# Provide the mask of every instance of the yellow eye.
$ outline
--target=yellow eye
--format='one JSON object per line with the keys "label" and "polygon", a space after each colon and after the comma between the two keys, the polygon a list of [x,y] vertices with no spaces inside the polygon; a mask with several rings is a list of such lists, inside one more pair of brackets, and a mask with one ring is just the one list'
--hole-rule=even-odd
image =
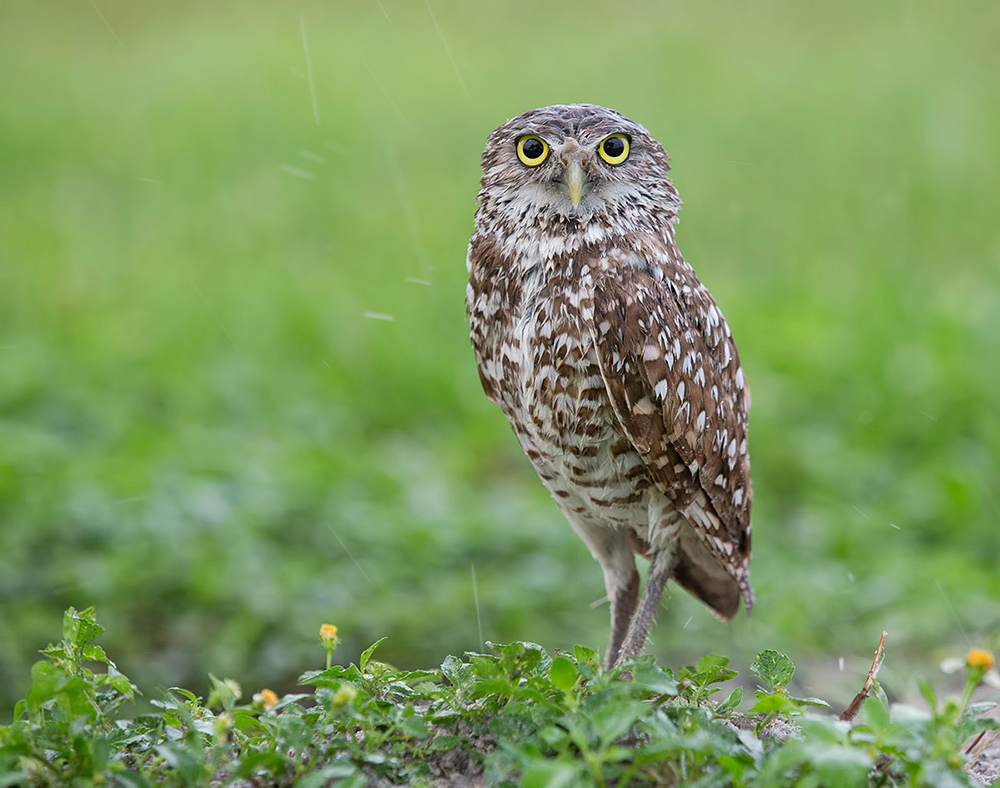
{"label": "yellow eye", "polygon": [[617,165],[622,163],[628,158],[630,146],[628,137],[622,134],[612,134],[605,138],[598,146],[598,152],[601,158],[610,165]]}
{"label": "yellow eye", "polygon": [[534,167],[539,165],[544,162],[547,157],[549,152],[549,148],[546,142],[539,137],[534,135],[526,135],[519,138],[517,142],[517,154],[520,161],[527,166]]}

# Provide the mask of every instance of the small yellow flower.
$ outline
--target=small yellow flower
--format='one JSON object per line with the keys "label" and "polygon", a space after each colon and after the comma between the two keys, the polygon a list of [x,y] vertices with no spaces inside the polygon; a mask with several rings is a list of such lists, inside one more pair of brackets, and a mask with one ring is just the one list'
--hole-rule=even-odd
{"label": "small yellow flower", "polygon": [[254,698],[255,701],[259,701],[266,710],[273,708],[277,703],[279,699],[277,694],[271,689],[266,688],[261,690]]}
{"label": "small yellow flower", "polygon": [[335,644],[339,641],[338,632],[338,628],[332,624],[323,624],[320,628],[320,637],[324,644],[330,643]]}
{"label": "small yellow flower", "polygon": [[974,691],[984,680],[991,685],[997,680],[997,672],[994,668],[995,660],[992,653],[984,649],[970,649],[966,656],[965,665],[967,672],[967,679],[960,706],[963,712],[968,708]]}
{"label": "small yellow flower", "polygon": [[339,687],[332,697],[331,704],[332,708],[337,709],[349,703],[355,699],[357,695],[357,690],[352,684],[344,684]]}
{"label": "small yellow flower", "polygon": [[966,656],[966,666],[971,669],[977,669],[985,671],[992,669],[995,665],[995,660],[992,653],[983,649],[971,649]]}
{"label": "small yellow flower", "polygon": [[326,667],[328,671],[332,664],[332,654],[336,647],[339,640],[337,626],[330,624],[323,624],[320,628],[320,638],[322,646],[326,652]]}

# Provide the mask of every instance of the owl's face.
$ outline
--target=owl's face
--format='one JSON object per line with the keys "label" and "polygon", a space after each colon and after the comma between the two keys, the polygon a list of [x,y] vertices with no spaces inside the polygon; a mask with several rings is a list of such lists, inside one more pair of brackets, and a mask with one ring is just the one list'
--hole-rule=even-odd
{"label": "owl's face", "polygon": [[483,176],[480,200],[524,216],[539,213],[553,213],[565,219],[587,221],[595,215],[613,213],[628,206],[642,205],[676,214],[680,202],[667,174],[669,168],[665,151],[642,126],[607,108],[588,104],[551,106],[526,112],[501,126],[490,135],[483,157]]}

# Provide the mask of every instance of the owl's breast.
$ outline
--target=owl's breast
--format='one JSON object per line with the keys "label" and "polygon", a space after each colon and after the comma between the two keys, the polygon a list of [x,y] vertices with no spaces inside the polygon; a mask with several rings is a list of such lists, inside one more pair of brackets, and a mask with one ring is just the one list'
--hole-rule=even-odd
{"label": "owl's breast", "polygon": [[539,440],[578,445],[594,432],[595,426],[604,422],[609,404],[592,337],[584,325],[578,311],[571,306],[566,292],[556,292],[526,303],[523,310],[512,323],[509,343],[503,352],[510,357],[510,392],[513,396],[508,404],[519,411],[518,416],[528,427],[528,432]]}
{"label": "owl's breast", "polygon": [[610,472],[617,463],[608,461],[607,454],[613,446],[618,455],[632,448],[618,427],[598,361],[596,347],[581,310],[582,294],[573,285],[549,282],[536,290],[525,288],[525,297],[502,330],[503,337],[499,347],[500,367],[504,373],[497,386],[498,400],[519,438],[524,449],[544,479],[551,475],[571,479],[575,471],[589,477],[593,469],[601,465]]}
{"label": "owl's breast", "polygon": [[596,523],[643,528],[648,525],[647,497],[651,482],[645,465],[621,427],[608,394],[590,324],[594,320],[592,300],[580,271],[554,275],[551,267],[521,265],[517,280],[495,279],[488,285],[475,271],[470,281],[469,313],[480,374],[486,392],[502,409],[536,471],[565,511],[576,517],[592,517]]}
{"label": "owl's breast", "polygon": [[500,403],[537,473],[559,503],[574,518],[589,517],[602,524],[632,527],[644,535],[648,525],[647,498],[651,483],[642,460],[617,422],[598,362],[596,348],[578,310],[558,298],[540,299],[513,324],[510,370],[516,373],[506,382],[509,398]]}
{"label": "owl's breast", "polygon": [[535,448],[551,450],[576,447],[587,440],[612,415],[592,336],[583,314],[591,300],[572,265],[539,253],[505,256],[497,247],[474,239],[470,252],[470,286],[468,298],[472,336],[484,390],[504,411],[531,457]]}

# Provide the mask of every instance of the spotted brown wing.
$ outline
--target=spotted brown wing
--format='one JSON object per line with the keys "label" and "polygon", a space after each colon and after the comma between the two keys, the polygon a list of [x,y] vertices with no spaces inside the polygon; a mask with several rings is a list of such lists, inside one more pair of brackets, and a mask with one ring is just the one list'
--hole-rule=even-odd
{"label": "spotted brown wing", "polygon": [[753,602],[746,570],[750,559],[750,520],[752,496],[746,438],[749,397],[734,342],[718,307],[688,265],[679,257],[652,264],[634,255],[608,256],[592,267],[593,318],[592,329],[608,392],[625,433],[642,456],[654,481],[691,523],[704,544],[737,583],[748,606]]}

